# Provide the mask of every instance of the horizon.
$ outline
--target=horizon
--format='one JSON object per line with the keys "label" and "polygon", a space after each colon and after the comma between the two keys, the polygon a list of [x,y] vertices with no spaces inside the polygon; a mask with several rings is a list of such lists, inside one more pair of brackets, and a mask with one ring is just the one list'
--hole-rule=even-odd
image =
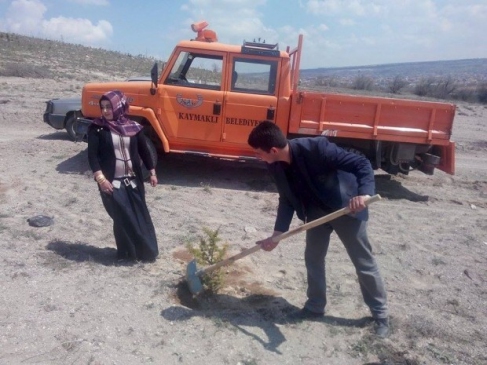
{"label": "horizon", "polygon": [[109,0],[0,0],[0,31],[88,46],[160,59],[167,59],[178,41],[195,37],[189,26],[196,21],[205,20],[209,23],[208,29],[214,30],[222,43],[241,44],[243,40],[265,39],[267,43],[278,43],[280,49],[296,47],[299,33],[304,35],[301,65],[303,69],[334,68],[457,60],[457,55],[462,55],[461,59],[487,59],[487,49],[484,45],[483,34],[487,33],[487,2],[483,0],[471,0],[466,4],[457,0],[411,0],[401,4],[384,0],[312,0],[288,1],[285,7],[278,0],[242,0],[236,3],[222,0],[184,0],[175,4],[165,4],[152,0],[137,2],[130,0],[119,3]]}

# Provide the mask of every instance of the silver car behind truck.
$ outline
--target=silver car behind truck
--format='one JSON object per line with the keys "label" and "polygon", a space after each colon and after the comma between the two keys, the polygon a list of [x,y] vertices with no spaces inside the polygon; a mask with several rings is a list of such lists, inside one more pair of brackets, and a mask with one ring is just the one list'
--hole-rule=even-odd
{"label": "silver car behind truck", "polygon": [[[81,107],[81,97],[75,98],[67,98],[63,99],[57,98],[46,101],[46,108],[43,117],[44,122],[57,130],[66,129],[67,132],[71,140],[77,141],[84,137],[77,130],[76,121],[77,119],[82,118]],[[127,79],[126,81],[150,81],[151,77],[141,76],[135,76]]]}
{"label": "silver car behind truck", "polygon": [[52,99],[46,102],[46,109],[43,116],[43,119],[45,123],[58,130],[65,129],[72,140],[76,140],[75,122],[80,113],[81,105],[81,98],[68,98],[66,99]]}

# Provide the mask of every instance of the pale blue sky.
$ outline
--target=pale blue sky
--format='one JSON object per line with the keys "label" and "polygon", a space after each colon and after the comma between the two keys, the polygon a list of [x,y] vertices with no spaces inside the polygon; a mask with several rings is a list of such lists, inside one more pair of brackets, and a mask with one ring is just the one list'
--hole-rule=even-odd
{"label": "pale blue sky", "polygon": [[241,44],[243,40],[265,39],[266,43],[279,43],[281,50],[287,46],[296,47],[299,33],[304,34],[304,50],[302,55],[301,68],[356,66],[408,62],[464,59],[473,58],[487,58],[487,0],[170,0],[0,0],[0,30],[9,32],[114,50],[135,55],[139,54],[157,57],[163,60],[167,59],[178,40],[194,38],[194,34],[190,29],[190,23],[205,19],[209,24],[209,29],[215,30],[221,43]]}

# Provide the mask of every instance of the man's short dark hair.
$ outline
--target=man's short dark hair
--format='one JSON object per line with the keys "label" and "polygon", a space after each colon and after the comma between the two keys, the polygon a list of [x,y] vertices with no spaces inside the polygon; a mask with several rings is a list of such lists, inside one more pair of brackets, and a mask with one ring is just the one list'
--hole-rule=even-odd
{"label": "man's short dark hair", "polygon": [[256,149],[260,149],[268,153],[273,147],[280,148],[284,148],[288,142],[286,137],[281,130],[275,123],[268,121],[262,121],[253,129],[249,135],[248,139],[248,143],[252,148]]}

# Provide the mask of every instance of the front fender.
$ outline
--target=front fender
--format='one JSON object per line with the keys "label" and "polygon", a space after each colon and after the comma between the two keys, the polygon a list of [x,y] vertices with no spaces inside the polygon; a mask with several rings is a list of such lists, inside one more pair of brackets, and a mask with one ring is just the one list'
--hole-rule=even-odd
{"label": "front fender", "polygon": [[163,149],[166,153],[170,151],[168,139],[167,138],[161,127],[153,110],[149,108],[140,107],[131,105],[129,109],[129,115],[136,116],[140,116],[148,120],[160,139],[163,147]]}

